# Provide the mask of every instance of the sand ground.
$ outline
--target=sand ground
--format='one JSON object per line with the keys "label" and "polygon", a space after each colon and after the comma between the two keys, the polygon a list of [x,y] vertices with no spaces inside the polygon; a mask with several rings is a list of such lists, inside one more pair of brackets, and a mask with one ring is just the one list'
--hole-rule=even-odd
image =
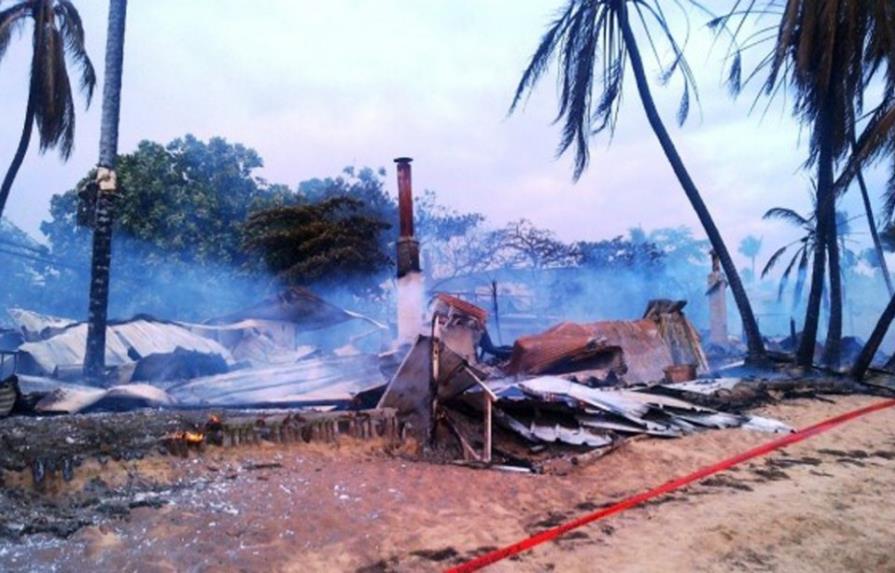
{"label": "sand ground", "polygon": [[[123,518],[81,530],[65,540],[33,535],[20,542],[0,541],[0,571],[436,571],[574,517],[774,438],[768,434],[739,429],[711,431],[673,440],[637,440],[588,466],[563,476],[527,475],[428,464],[382,455],[365,446],[351,445],[337,449],[304,446],[270,447],[214,452],[192,460],[162,458],[117,469],[148,479],[169,480],[173,485],[162,508],[139,507]],[[895,571],[895,408],[866,416],[765,458],[759,459],[639,507],[590,525],[488,569],[495,571]],[[880,399],[850,395],[831,401],[795,399],[758,410],[800,428]]]}

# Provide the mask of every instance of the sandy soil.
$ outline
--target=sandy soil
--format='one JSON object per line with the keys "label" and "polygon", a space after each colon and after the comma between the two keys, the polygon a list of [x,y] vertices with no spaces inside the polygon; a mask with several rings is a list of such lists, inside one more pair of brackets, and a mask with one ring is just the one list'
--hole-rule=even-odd
{"label": "sandy soil", "polygon": [[[37,536],[0,544],[0,571],[119,571],[404,571],[437,570],[523,537],[773,438],[769,435],[740,429],[707,432],[675,440],[642,439],[566,476],[535,476],[427,464],[386,457],[357,444],[337,450],[309,446],[270,447],[205,455],[202,459],[153,461],[153,476],[195,484],[170,492],[170,503],[160,508],[140,507],[121,519],[81,530],[66,540]],[[575,531],[491,569],[497,571],[895,571],[895,408],[871,415],[648,504]],[[827,401],[795,400],[760,409],[760,413],[801,427],[880,399],[853,396]]]}

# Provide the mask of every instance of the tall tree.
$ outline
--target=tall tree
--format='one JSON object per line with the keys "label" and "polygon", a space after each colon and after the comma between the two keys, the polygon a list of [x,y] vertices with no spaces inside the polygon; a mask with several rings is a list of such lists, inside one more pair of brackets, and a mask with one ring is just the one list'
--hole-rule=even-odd
{"label": "tall tree", "polygon": [[391,261],[380,243],[380,234],[392,226],[364,212],[368,206],[358,199],[342,196],[336,196],[314,202],[275,207],[254,213],[249,217],[245,226],[245,243],[247,248],[258,253],[278,280],[284,284],[304,286],[326,283],[346,286],[350,283],[362,292],[376,287],[376,282],[368,280]]}
{"label": "tall tree", "polygon": [[96,380],[103,376],[105,368],[105,357],[110,265],[111,261],[112,211],[113,197],[118,187],[115,170],[118,148],[118,138],[127,0],[110,0],[104,78],[99,158],[96,179],[96,205],[93,235],[93,248],[88,316],[88,330],[84,372],[85,377]]}
{"label": "tall tree", "polygon": [[[560,154],[575,146],[574,178],[580,177],[589,162],[589,141],[592,134],[614,129],[622,96],[626,69],[629,64],[649,123],[684,192],[696,213],[714,250],[719,257],[741,316],[748,345],[749,359],[759,360],[765,357],[765,348],[752,308],[738,272],[716,224],[690,175],[661,118],[654,102],[632,19],[640,24],[646,44],[654,55],[659,53],[653,39],[662,38],[672,53],[671,63],[662,74],[665,82],[678,73],[683,81],[683,95],[678,115],[679,124],[684,122],[688,114],[691,92],[696,96],[695,83],[681,45],[674,36],[658,0],[571,0],[545,33],[519,83],[511,109],[515,109],[543,75],[555,54],[560,75],[559,117],[564,123],[559,149]],[[594,94],[595,82],[599,84],[599,94]]]}
{"label": "tall tree", "polygon": [[[839,362],[841,330],[841,285],[835,203],[836,189],[834,176],[837,163],[848,155],[855,139],[855,118],[863,114],[865,90],[880,71],[891,74],[891,63],[895,58],[893,34],[893,8],[891,0],[785,0],[760,4],[754,0],[737,0],[729,13],[712,22],[722,30],[728,30],[731,19],[740,20],[733,33],[734,45],[730,78],[733,90],[738,93],[741,88],[741,46],[760,46],[770,42],[770,48],[749,78],[766,70],[762,93],[771,98],[787,85],[794,95],[794,114],[811,129],[807,166],[817,168],[816,233],[827,248],[815,250],[812,276],[803,334],[797,357],[800,365],[811,365],[816,339],[827,257],[830,265],[831,314],[824,355],[825,362],[836,366]],[[752,32],[744,19],[769,14],[780,20],[774,25]],[[749,37],[741,42],[737,36],[745,30],[751,31]],[[891,75],[886,83],[891,88]]]}
{"label": "tall tree", "polygon": [[17,149],[0,187],[0,217],[4,210],[13,184],[27,152],[35,123],[38,130],[41,154],[51,148],[58,148],[62,159],[68,159],[73,148],[75,127],[75,109],[66,61],[66,55],[80,68],[80,88],[85,93],[88,107],[96,82],[94,70],[85,48],[85,35],[78,12],[70,0],[20,0],[0,12],[0,61],[5,54],[14,32],[21,30],[29,20],[33,21],[31,67],[25,119]]}
{"label": "tall tree", "polygon": [[739,246],[738,251],[751,260],[751,265],[752,275],[754,278],[756,271],[755,262],[757,256],[761,250],[763,240],[752,235],[750,235],[743,238]]}

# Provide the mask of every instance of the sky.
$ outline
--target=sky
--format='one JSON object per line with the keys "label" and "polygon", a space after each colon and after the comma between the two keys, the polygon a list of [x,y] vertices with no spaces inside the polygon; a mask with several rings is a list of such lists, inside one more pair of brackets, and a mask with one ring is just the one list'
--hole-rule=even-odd
{"label": "sky", "polygon": [[[482,212],[495,227],[523,217],[567,240],[600,240],[626,233],[630,227],[654,228],[687,225],[704,236],[643,115],[633,81],[628,82],[616,134],[593,139],[591,167],[577,183],[572,180],[571,157],[555,158],[560,128],[552,123],[556,110],[556,79],[546,78],[522,111],[506,114],[518,79],[547,23],[563,3],[557,0],[198,0],[130,0],[127,20],[119,152],[131,152],[142,139],[166,142],[190,132],[203,139],[218,135],[257,149],[266,165],[257,173],[271,182],[294,185],[305,179],[335,175],[346,165],[387,167],[389,187],[394,188],[393,157],[413,156],[415,189],[435,189],[442,203],[459,210]],[[785,224],[760,219],[770,206],[809,209],[809,177],[802,169],[805,134],[791,118],[785,101],[776,102],[767,114],[750,113],[751,96],[735,102],[722,84],[724,47],[713,47],[699,15],[694,14],[687,52],[699,85],[701,107],[692,106],[690,122],[678,129],[675,120],[680,84],[659,85],[659,67],[650,65],[655,97],[679,150],[732,251],[748,233],[765,239],[760,261],[796,235]],[[85,112],[79,96],[75,152],[66,164],[52,151],[41,157],[34,142],[16,182],[5,214],[40,241],[39,224],[48,217],[50,196],[68,190],[97,162],[100,98]],[[4,171],[17,145],[25,110],[30,38],[17,38],[0,67],[0,166]],[[88,49],[101,78],[108,3],[104,0],[75,0],[86,28]],[[874,198],[883,188],[884,173],[875,171],[868,176]],[[843,205],[853,216],[861,213],[858,195],[852,192]],[[867,242],[861,219],[857,241]]]}

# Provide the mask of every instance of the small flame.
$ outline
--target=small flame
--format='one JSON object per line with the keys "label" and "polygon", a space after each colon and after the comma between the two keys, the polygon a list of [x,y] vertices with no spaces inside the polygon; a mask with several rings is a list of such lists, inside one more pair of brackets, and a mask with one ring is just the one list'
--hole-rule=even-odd
{"label": "small flame", "polygon": [[179,431],[170,435],[170,439],[177,441],[182,441],[189,445],[198,445],[205,441],[205,435],[199,432],[185,431]]}

